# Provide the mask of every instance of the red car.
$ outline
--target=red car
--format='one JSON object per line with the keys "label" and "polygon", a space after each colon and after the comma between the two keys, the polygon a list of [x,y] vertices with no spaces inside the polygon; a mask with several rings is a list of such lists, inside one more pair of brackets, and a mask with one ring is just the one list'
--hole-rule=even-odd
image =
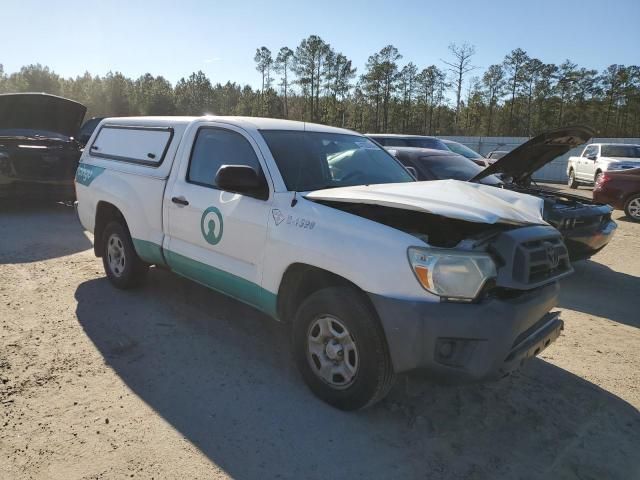
{"label": "red car", "polygon": [[635,221],[640,221],[640,168],[634,168],[632,169],[617,171],[607,171],[597,180],[593,192],[593,198],[595,202],[606,203],[617,209],[624,210],[627,216]]}

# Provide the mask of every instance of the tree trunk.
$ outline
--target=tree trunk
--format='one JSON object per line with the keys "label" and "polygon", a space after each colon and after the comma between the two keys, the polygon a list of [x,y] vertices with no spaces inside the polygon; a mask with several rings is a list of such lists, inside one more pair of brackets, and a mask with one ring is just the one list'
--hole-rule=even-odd
{"label": "tree trunk", "polygon": [[462,68],[462,64],[460,67],[457,86],[457,99],[456,108],[455,123],[456,132],[457,134],[459,119],[460,101],[461,97],[462,81],[463,73]]}
{"label": "tree trunk", "polygon": [[508,129],[509,133],[513,133],[513,114],[515,99],[515,93],[517,85],[517,80],[518,70],[517,66],[514,70],[514,78],[512,88],[512,94],[510,107],[509,122]]}
{"label": "tree trunk", "polygon": [[285,118],[288,118],[288,105],[287,86],[288,86],[287,79],[287,68],[285,63],[284,70],[284,110]]}

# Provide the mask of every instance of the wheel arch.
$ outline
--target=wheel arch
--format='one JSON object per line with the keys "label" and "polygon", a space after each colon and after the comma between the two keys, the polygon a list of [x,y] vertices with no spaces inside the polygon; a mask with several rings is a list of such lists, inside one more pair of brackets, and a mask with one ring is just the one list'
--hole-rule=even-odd
{"label": "wheel arch", "polygon": [[102,256],[103,242],[103,233],[106,226],[112,221],[119,221],[128,231],[128,226],[124,215],[118,207],[109,202],[100,200],[96,207],[96,216],[94,230],[94,254],[98,257]]}
{"label": "wheel arch", "polygon": [[322,289],[332,287],[342,287],[349,288],[359,293],[375,314],[376,311],[373,304],[366,293],[359,287],[351,281],[339,275],[324,269],[309,264],[301,263],[295,263],[290,265],[285,271],[282,277],[278,291],[277,300],[277,311],[278,317],[283,321],[288,323],[292,321],[300,304],[310,295],[315,292]]}

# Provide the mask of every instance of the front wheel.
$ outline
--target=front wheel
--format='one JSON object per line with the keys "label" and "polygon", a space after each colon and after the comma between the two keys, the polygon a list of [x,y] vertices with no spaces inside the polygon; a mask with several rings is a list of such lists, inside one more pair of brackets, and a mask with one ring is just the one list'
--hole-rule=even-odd
{"label": "front wheel", "polygon": [[305,300],[297,311],[292,330],[293,351],[297,365],[307,385],[318,397],[335,407],[344,410],[357,410],[371,405],[382,399],[392,386],[395,377],[383,330],[373,310],[358,291],[349,287],[337,288],[327,288],[314,293]]}
{"label": "front wheel", "polygon": [[640,194],[635,194],[627,200],[624,209],[626,215],[633,220],[640,222]]}
{"label": "front wheel", "polygon": [[572,189],[577,189],[578,185],[578,183],[576,179],[574,170],[572,168],[569,173],[569,176],[567,184]]}
{"label": "front wheel", "polygon": [[602,177],[603,176],[603,172],[599,171],[597,172],[596,173],[594,179],[594,185],[597,185]]}
{"label": "front wheel", "polygon": [[149,266],[139,258],[134,248],[131,237],[126,227],[118,222],[110,222],[104,230],[102,259],[106,275],[114,286],[121,289],[128,289],[139,285],[143,280],[146,275]]}

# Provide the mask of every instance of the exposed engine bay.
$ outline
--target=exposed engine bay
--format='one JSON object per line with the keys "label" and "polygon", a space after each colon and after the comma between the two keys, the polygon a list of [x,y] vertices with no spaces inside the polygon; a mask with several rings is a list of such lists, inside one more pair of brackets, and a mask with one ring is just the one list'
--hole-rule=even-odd
{"label": "exposed engine bay", "polygon": [[446,248],[452,248],[467,240],[476,239],[480,242],[495,236],[500,232],[516,228],[512,225],[502,224],[487,224],[449,218],[443,216],[412,210],[406,210],[378,205],[340,202],[319,201],[317,202],[391,227],[413,235],[432,246]]}
{"label": "exposed engine bay", "polygon": [[344,202],[316,201],[330,207],[377,222],[413,235],[433,247],[452,248],[459,250],[481,250],[489,252],[496,262],[498,275],[495,283],[487,286],[486,295],[490,290],[501,291],[526,291],[547,284],[550,280],[562,278],[573,271],[569,259],[569,254],[558,231],[554,228],[547,225],[520,226],[501,223],[489,224],[449,218],[425,212],[368,204]]}
{"label": "exposed engine bay", "polygon": [[544,200],[544,217],[546,221],[561,231],[567,231],[583,227],[596,227],[601,224],[610,222],[612,210],[611,206],[598,204],[586,198],[561,192],[557,192],[541,188],[526,187],[515,184],[510,184],[505,186],[505,188],[522,193],[533,195]]}

